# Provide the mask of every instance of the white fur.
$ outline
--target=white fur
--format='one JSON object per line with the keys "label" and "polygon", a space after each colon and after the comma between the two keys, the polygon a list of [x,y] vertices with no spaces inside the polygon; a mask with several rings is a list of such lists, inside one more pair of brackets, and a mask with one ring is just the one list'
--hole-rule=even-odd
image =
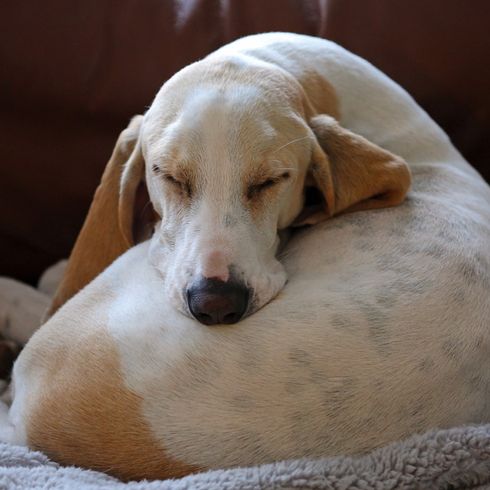
{"label": "white fur", "polygon": [[[281,259],[290,280],[276,299],[234,326],[206,327],[181,314],[163,291],[169,280],[179,282],[178,267],[199,267],[199,261],[179,263],[183,256],[157,257],[162,276],[147,257],[154,243],[144,243],[127,252],[63,308],[65,321],[70,310],[85,305],[88,318],[108,317],[107,325],[119,353],[126,386],[142,397],[144,415],[154,435],[169,454],[179,460],[207,468],[254,464],[284,459],[362,451],[431,427],[490,421],[490,350],[488,265],[490,261],[490,189],[452,146],[445,134],[402,89],[369,64],[328,41],[290,34],[266,34],[242,39],[217,52],[246,53],[281,64],[307,86],[303,73],[316,69],[333,84],[341,100],[342,124],[407,159],[414,176],[413,191],[406,202],[397,208],[344,215],[294,235]],[[36,389],[37,372],[22,353],[15,367],[16,384],[23,394]],[[76,336],[83,330],[85,319],[75,314],[69,327]],[[190,251],[197,234],[179,237]],[[219,225],[215,211],[207,218],[207,226]],[[57,315],[46,324],[57,329]],[[14,415],[21,424],[22,412],[16,407]],[[99,296],[109,290],[111,294],[98,303]],[[211,152],[206,158],[224,158]]]}
{"label": "white fur", "polygon": [[[310,132],[277,93],[276,100],[265,105],[264,89],[233,82],[228,86],[217,87],[204,81],[197,86],[186,86],[184,80],[190,70],[201,68],[196,64],[185,69],[164,85],[145,117],[142,130],[146,165],[146,179],[152,201],[157,212],[163,217],[152,239],[151,259],[164,278],[164,293],[182,313],[187,314],[185,291],[195,281],[202,277],[228,280],[230,267],[239,280],[252,289],[253,296],[248,314],[258,309],[278,293],[286,281],[285,271],[276,258],[279,241],[277,231],[291,223],[284,215],[294,217],[300,210],[301,202],[292,202],[283,198],[294,185],[300,189],[310,157],[308,137]],[[272,202],[260,220],[254,219],[241,197],[251,177],[246,173],[251,162],[259,163],[268,169],[270,176],[282,175],[286,170],[292,174],[291,179],[280,183],[281,196]],[[163,174],[170,173],[173,162],[178,162],[179,169],[188,167],[196,173],[194,197],[188,202],[176,193],[174,187],[152,171],[153,165],[158,164]],[[303,147],[303,169],[299,171],[287,161],[291,156],[289,145],[293,142],[292,134],[298,140],[296,146]],[[229,62],[247,69],[247,65],[264,63],[259,60],[237,58]],[[154,129],[162,126],[161,106],[167,107],[169,99],[174,106],[165,110],[164,129]],[[278,121],[282,123],[281,130],[277,127]],[[271,105],[277,109],[271,112]]]}
{"label": "white fur", "polygon": [[[254,293],[248,315],[263,306],[281,290],[286,280],[286,274],[276,255],[279,242],[277,231],[291,224],[302,204],[299,198],[286,200],[280,197],[294,195],[293,188],[301,190],[310,158],[311,132],[301,117],[292,110],[287,95],[280,90],[266,92],[267,88],[245,86],[230,79],[220,86],[208,83],[208,73],[200,63],[194,63],[177,74],[163,86],[145,117],[143,126],[146,178],[153,204],[163,219],[157,228],[150,251],[152,261],[164,278],[164,293],[182,313],[187,314],[186,289],[201,277],[227,278],[230,267]],[[417,156],[423,154],[426,161],[432,152],[436,158],[446,157],[458,162],[459,157],[448,143],[447,137],[418,107],[414,110],[411,98],[398,86],[379,72],[374,76],[368,63],[321,39],[278,33],[243,38],[212,53],[207,59],[233,66],[235,71],[274,66],[295,77],[311,100],[315,98],[311,84],[312,74],[329,81],[334,87],[341,102],[341,124],[346,127],[415,164]],[[259,162],[266,161],[270,168],[299,169],[290,181],[282,183],[282,195],[272,202],[259,223],[253,219],[248,209],[238,197],[242,195],[248,166],[250,161]],[[152,172],[153,164],[159,165],[163,173],[170,172],[172,162],[198,169],[195,197],[188,203],[176,194],[173,186]],[[185,83],[192,76],[203,81],[198,85]],[[234,222],[236,226],[227,226],[225,222]]]}

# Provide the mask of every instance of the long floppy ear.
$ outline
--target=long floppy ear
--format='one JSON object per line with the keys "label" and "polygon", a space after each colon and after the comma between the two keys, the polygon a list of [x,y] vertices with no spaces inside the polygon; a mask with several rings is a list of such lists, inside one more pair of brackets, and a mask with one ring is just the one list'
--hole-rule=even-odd
{"label": "long floppy ear", "polygon": [[321,115],[311,118],[310,125],[316,137],[311,163],[306,183],[307,189],[305,208],[293,225],[314,224],[343,211],[355,211],[394,206],[403,201],[411,183],[411,175],[407,164],[402,158],[370,142],[366,139],[340,126],[338,122],[330,116]]}
{"label": "long floppy ear", "polygon": [[96,191],[87,216],[71,253],[65,273],[44,319],[49,318],[54,312],[136,242],[138,233],[134,226],[136,213],[141,214],[141,208],[147,209],[148,199],[144,182],[144,163],[139,140],[140,129],[143,116],[135,116],[125,130],[121,133]]}

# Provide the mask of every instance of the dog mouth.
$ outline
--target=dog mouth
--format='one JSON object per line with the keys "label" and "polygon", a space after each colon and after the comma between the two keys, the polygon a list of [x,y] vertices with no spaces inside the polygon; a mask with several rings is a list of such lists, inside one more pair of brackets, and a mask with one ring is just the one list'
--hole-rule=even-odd
{"label": "dog mouth", "polygon": [[[286,245],[291,235],[290,229],[278,231],[278,238],[274,255],[274,260],[268,265],[263,264],[254,266],[250,272],[250,277],[246,276],[244,269],[234,264],[228,265],[228,274],[226,278],[207,278],[200,274],[193,273],[197,268],[182,266],[176,271],[163,266],[170,259],[159,254],[151,254],[151,261],[164,281],[169,299],[177,312],[206,326],[237,324],[255,313],[274,300],[286,283],[286,275],[281,259]],[[183,285],[178,288],[174,287],[179,281]]]}
{"label": "dog mouth", "polygon": [[[285,278],[284,283],[265,300],[258,295],[255,289],[249,287],[248,294],[248,300],[247,305],[242,314],[238,315],[231,315],[226,318],[226,315],[222,315],[222,321],[215,318],[206,317],[209,313],[202,315],[196,315],[196,311],[192,311],[189,302],[187,288],[182,289],[180,296],[181,300],[181,306],[180,311],[187,317],[197,321],[203,325],[210,326],[231,326],[240,323],[247,318],[257,313],[263,308],[275,300],[289,280]],[[216,303],[220,303],[219,299]]]}
{"label": "dog mouth", "polygon": [[179,296],[179,306],[178,310],[185,316],[191,319],[196,320],[206,326],[215,325],[231,325],[239,323],[250,316],[254,314],[267,304],[275,299],[276,294],[263,304],[261,304],[260,300],[257,296],[255,290],[251,288],[249,290],[249,298],[246,309],[237,321],[229,321],[234,319],[229,317],[228,321],[220,323],[212,323],[200,320],[196,318],[189,305],[187,288],[183,288]]}

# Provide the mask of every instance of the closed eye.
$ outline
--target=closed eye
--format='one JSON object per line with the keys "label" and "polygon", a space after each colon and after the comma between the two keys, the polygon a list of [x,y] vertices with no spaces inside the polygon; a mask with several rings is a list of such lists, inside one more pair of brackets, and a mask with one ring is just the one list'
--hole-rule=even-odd
{"label": "closed eye", "polygon": [[285,171],[283,174],[277,177],[269,178],[259,183],[252,184],[248,186],[247,193],[247,198],[251,199],[258,196],[260,194],[273,187],[277,184],[285,180],[289,179],[290,173]]}
{"label": "closed eye", "polygon": [[163,176],[164,180],[173,186],[173,187],[182,192],[188,197],[192,197],[192,190],[191,186],[189,182],[180,181],[170,174],[164,174]]}

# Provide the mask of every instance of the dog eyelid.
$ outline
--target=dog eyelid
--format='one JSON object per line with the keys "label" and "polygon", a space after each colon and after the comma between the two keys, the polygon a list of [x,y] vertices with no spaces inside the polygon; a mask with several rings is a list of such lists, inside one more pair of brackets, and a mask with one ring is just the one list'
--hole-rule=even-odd
{"label": "dog eyelid", "polygon": [[272,177],[265,180],[257,184],[252,184],[248,186],[247,193],[247,198],[250,199],[257,195],[261,192],[272,187],[282,181],[289,179],[291,173],[287,171],[276,177]]}
{"label": "dog eyelid", "polygon": [[192,197],[192,189],[189,183],[178,180],[170,174],[165,174],[164,173],[163,178],[172,185],[176,187],[180,190],[185,193],[187,197]]}
{"label": "dog eyelid", "polygon": [[182,185],[182,183],[176,179],[176,178],[169,174],[164,174],[163,176],[165,180],[166,180],[171,183],[178,185]]}

